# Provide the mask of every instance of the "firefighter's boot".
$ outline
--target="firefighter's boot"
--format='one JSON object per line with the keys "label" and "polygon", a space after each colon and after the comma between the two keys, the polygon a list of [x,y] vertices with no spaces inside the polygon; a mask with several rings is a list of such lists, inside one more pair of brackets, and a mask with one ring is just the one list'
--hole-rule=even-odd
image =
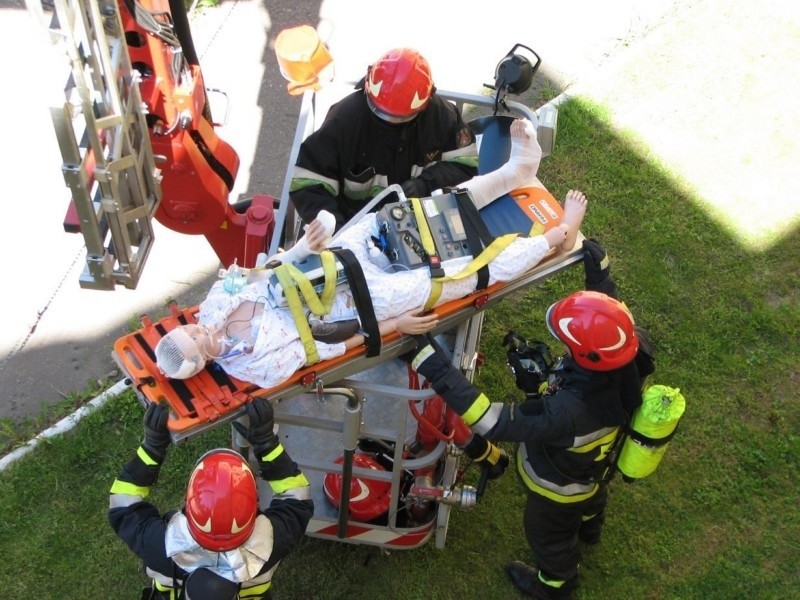
{"label": "firefighter's boot", "polygon": [[541,600],[569,600],[573,597],[573,593],[575,589],[575,582],[557,582],[563,584],[557,587],[546,583],[540,578],[538,570],[520,561],[513,561],[506,566],[506,571],[512,582],[519,591],[528,596]]}

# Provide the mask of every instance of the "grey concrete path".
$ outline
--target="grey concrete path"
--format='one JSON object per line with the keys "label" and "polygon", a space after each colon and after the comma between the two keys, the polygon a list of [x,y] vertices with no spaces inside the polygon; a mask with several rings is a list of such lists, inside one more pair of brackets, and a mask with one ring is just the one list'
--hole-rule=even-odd
{"label": "grey concrete path", "polygon": [[[783,91],[788,81],[799,79],[798,10],[793,3],[765,2],[732,3],[721,0],[613,0],[602,2],[508,0],[496,8],[472,8],[461,2],[412,0],[399,4],[357,0],[296,1],[224,0],[220,5],[194,13],[191,22],[207,86],[225,90],[230,100],[229,120],[218,132],[238,151],[243,164],[231,199],[281,191],[300,100],[287,95],[270,44],[282,28],[303,23],[319,25],[337,62],[337,79],[357,79],[369,63],[391,46],[413,45],[429,58],[438,87],[474,93],[492,79],[496,63],[517,42],[533,47],[543,58],[542,72],[553,88],[591,96],[613,106],[617,123],[641,136],[655,157],[683,174],[686,186],[698,190],[714,215],[731,215],[724,202],[743,205],[757,197],[771,208],[744,225],[742,243],[758,245],[760,232],[797,223],[799,192],[789,170],[797,161],[798,103]],[[47,107],[57,100],[66,75],[61,58],[17,0],[0,0],[2,142],[0,149],[3,197],[0,259],[3,270],[3,324],[0,339],[0,418],[19,419],[86,387],[91,380],[120,378],[110,354],[113,341],[130,329],[138,314],[158,310],[172,297],[185,306],[200,300],[219,266],[205,239],[177,234],[157,225],[157,239],[138,289],[107,292],[80,290],[77,280],[84,261],[82,238],[61,232],[68,198],[60,172],[60,159]],[[732,230],[743,225],[735,219],[726,217]]]}

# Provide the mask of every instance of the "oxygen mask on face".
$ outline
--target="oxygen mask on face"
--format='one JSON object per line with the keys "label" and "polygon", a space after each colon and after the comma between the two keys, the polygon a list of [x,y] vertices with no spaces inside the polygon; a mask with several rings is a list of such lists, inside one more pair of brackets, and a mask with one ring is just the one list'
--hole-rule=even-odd
{"label": "oxygen mask on face", "polygon": [[226,269],[219,269],[219,278],[223,279],[223,289],[228,293],[232,295],[239,293],[247,284],[247,280],[250,270],[238,266],[236,258],[233,263]]}

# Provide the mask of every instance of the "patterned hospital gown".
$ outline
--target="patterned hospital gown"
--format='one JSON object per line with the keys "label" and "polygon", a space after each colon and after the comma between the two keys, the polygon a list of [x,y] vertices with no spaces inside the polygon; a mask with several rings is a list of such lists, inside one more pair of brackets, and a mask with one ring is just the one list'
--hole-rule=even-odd
{"label": "patterned hospital gown", "polygon": [[[234,296],[223,290],[223,280],[216,282],[200,307],[199,323],[215,328],[224,328],[226,318],[243,302],[263,302],[265,306],[262,317],[253,321],[255,340],[252,352],[217,361],[230,376],[268,388],[282,383],[306,363],[305,352],[291,313],[288,309],[274,308],[268,302],[268,278],[263,278],[244,287]],[[361,263],[379,323],[408,311],[421,308],[431,291],[430,274],[427,267],[387,274],[369,260],[368,239],[378,235],[375,214],[368,214],[334,240],[334,244],[351,250]],[[490,283],[513,280],[540,262],[550,249],[543,236],[516,239],[489,264]],[[346,286],[341,286],[336,292],[331,312],[325,319],[332,321],[357,317],[352,296]],[[459,281],[445,283],[437,304],[465,296],[474,291],[478,275],[472,275]],[[321,361],[342,355],[346,346],[342,343],[332,345],[315,342]],[[461,257],[442,263],[447,275],[457,274],[470,261],[470,257]]]}

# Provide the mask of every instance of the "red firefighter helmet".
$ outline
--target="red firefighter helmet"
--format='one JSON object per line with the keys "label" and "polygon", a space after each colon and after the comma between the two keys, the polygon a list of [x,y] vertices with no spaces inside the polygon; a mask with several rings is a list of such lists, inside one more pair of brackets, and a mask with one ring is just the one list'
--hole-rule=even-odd
{"label": "red firefighter helmet", "polygon": [[408,48],[392,49],[369,67],[365,82],[365,91],[368,103],[373,112],[382,119],[391,123],[400,123],[410,121],[427,106],[434,91],[434,86],[429,65],[425,58],[416,51]]}
{"label": "red firefighter helmet", "polygon": [[[349,516],[358,521],[369,522],[387,513],[389,509],[391,482],[353,476],[351,480],[350,487]],[[342,491],[342,474],[329,473],[324,478],[323,487],[325,495],[334,507],[339,508]],[[354,454],[353,459],[353,466],[378,471],[386,471],[383,467],[370,456],[363,454]],[[339,457],[334,462],[340,465],[343,461],[343,457]]]}
{"label": "red firefighter helmet", "polygon": [[580,291],[573,294],[550,306],[546,314],[546,323],[551,334],[566,345],[576,363],[589,370],[598,371],[608,371],[622,367],[634,359],[638,350],[638,340],[635,334],[633,318],[624,304],[602,293],[590,291]]}
{"label": "red firefighter helmet", "polygon": [[185,513],[190,533],[202,547],[212,551],[223,552],[237,548],[249,537],[253,530],[258,512],[258,496],[255,478],[245,459],[233,450],[217,449],[207,453],[200,458],[191,475],[186,495]]}

